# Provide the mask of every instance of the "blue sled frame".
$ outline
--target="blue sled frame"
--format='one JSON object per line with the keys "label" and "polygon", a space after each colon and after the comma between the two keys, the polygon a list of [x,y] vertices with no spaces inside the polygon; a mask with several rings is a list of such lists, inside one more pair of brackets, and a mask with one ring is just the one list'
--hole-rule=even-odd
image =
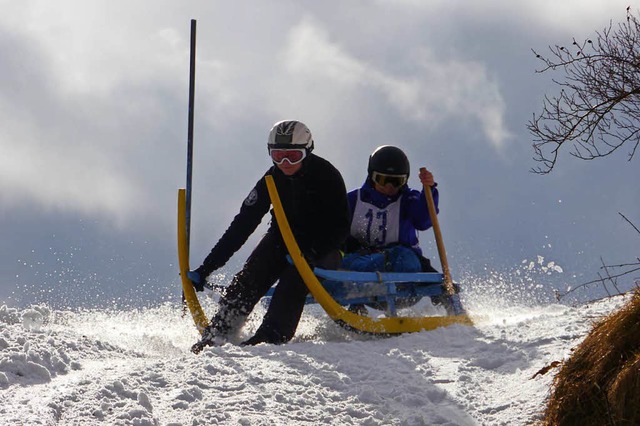
{"label": "blue sled frame", "polygon": [[[314,267],[313,272],[320,280],[323,286],[336,302],[343,306],[356,305],[367,305],[385,311],[387,317],[397,317],[397,309],[414,304],[424,297],[436,298],[442,302],[448,314],[454,314],[451,310],[451,304],[448,299],[457,295],[451,296],[447,295],[444,286],[444,275],[440,273],[422,272],[417,273],[385,272],[363,272],[343,270],[330,270]],[[268,304],[275,288],[271,287],[262,302]],[[306,304],[317,303],[311,294],[307,299]],[[459,286],[455,285],[456,294],[459,290]]]}

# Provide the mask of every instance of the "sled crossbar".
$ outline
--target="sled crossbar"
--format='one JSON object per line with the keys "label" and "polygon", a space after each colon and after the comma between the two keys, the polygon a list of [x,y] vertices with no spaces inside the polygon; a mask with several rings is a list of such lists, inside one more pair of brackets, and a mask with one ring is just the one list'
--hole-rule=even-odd
{"label": "sled crossbar", "polygon": [[442,273],[424,272],[364,272],[344,270],[328,270],[315,267],[313,271],[315,275],[322,279],[338,281],[369,283],[404,282],[436,283],[440,284],[443,283],[444,277]]}

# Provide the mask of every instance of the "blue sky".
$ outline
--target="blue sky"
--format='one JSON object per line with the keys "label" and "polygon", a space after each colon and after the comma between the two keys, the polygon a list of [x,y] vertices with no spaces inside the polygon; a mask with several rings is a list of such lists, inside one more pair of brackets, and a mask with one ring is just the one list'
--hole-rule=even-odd
{"label": "blue sky", "polygon": [[[185,185],[190,18],[198,20],[198,36],[191,262],[196,267],[226,228],[249,190],[270,164],[265,147],[268,130],[275,121],[291,117],[306,122],[315,136],[316,153],[332,161],[342,172],[349,189],[362,184],[369,153],[380,144],[395,144],[406,150],[415,171],[422,165],[433,171],[441,192],[441,224],[453,277],[475,277],[474,282],[489,282],[494,273],[515,277],[533,260],[537,283],[546,288],[580,283],[596,278],[601,256],[610,264],[635,260],[639,237],[618,213],[639,224],[638,165],[626,161],[626,151],[589,163],[562,153],[556,169],[548,176],[531,174],[533,151],[525,123],[541,109],[544,93],[553,94],[552,75],[534,73],[540,66],[530,49],[544,52],[548,44],[570,44],[625,18],[628,1],[472,1],[268,2],[193,1],[188,3],[103,1],[13,2],[3,0],[0,21],[0,204],[0,301],[14,305],[49,299],[73,304],[107,300],[154,300],[179,297],[175,234],[177,189]],[[259,230],[222,272],[235,273],[259,236]],[[420,236],[429,257],[438,258],[431,232]],[[551,262],[564,272],[540,271]],[[419,185],[414,173],[409,184]]]}

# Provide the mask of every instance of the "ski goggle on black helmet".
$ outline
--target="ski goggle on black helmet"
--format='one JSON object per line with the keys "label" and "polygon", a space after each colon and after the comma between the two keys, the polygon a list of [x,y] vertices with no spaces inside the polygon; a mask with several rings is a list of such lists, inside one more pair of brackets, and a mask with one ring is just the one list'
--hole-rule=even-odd
{"label": "ski goggle on black helmet", "polygon": [[286,120],[275,123],[269,134],[267,147],[270,157],[275,164],[282,164],[285,160],[291,164],[297,164],[304,160],[309,153],[313,150],[314,142],[310,130],[304,123],[294,120]]}
{"label": "ski goggle on black helmet", "polygon": [[399,148],[389,145],[379,146],[370,156],[368,164],[368,176],[373,182],[383,186],[390,184],[395,187],[401,187],[407,183],[410,172],[410,165],[408,159],[403,151]]}

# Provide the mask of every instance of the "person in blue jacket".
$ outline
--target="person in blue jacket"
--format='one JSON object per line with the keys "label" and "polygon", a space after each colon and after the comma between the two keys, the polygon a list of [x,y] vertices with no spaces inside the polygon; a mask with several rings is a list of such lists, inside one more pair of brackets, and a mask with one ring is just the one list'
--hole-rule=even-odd
{"label": "person in blue jacket", "polygon": [[[419,172],[418,177],[423,186],[421,190],[412,189],[407,185],[410,174],[410,163],[404,152],[398,147],[386,145],[376,148],[369,158],[366,180],[362,186],[347,193],[351,220],[350,235],[347,239],[342,266],[346,269],[359,271],[414,272],[437,272],[431,265],[429,259],[425,258],[419,245],[418,232],[429,229],[432,225],[424,191],[424,187],[430,188],[437,211],[439,196],[432,172],[425,169]],[[362,309],[359,305],[351,307],[357,312]]]}
{"label": "person in blue jacket", "polygon": [[[292,119],[275,123],[269,134],[267,148],[273,164],[259,180],[244,201],[239,211],[228,228],[198,268],[187,273],[197,291],[202,291],[207,278],[211,273],[224,265],[256,229],[271,207],[265,176],[272,176],[293,233],[304,256],[311,265],[334,270],[340,265],[340,250],[349,232],[349,219],[345,184],[339,171],[328,161],[312,153],[314,142],[310,131],[304,123]],[[294,265],[286,261],[288,252],[276,221],[272,219],[270,226],[245,263],[241,271],[236,274],[220,300],[219,309],[202,335],[202,339],[192,346],[192,352],[198,353],[206,347],[223,344],[237,333],[252,310],[273,284],[278,282],[263,321],[254,336],[243,342],[243,346],[262,343],[281,344],[290,340],[294,335],[303,310],[308,290]]]}

